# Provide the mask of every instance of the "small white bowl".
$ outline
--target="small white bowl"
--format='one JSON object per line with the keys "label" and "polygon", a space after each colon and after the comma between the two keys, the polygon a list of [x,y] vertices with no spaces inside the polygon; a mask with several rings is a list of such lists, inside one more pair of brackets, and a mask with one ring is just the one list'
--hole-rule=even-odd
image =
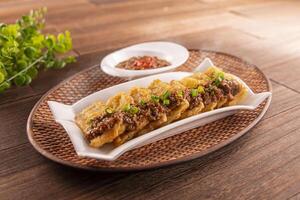
{"label": "small white bowl", "polygon": [[[173,70],[186,62],[189,56],[188,50],[184,47],[178,44],[169,42],[145,42],[147,43],[142,43],[127,47],[114,52],[110,54],[103,58],[100,65],[102,70],[103,71],[108,74],[114,76],[131,78],[145,76],[164,72],[168,71]],[[172,65],[164,67],[154,69],[138,70],[131,70],[116,68],[117,64],[130,58],[135,56],[155,56],[162,59],[167,60]]]}

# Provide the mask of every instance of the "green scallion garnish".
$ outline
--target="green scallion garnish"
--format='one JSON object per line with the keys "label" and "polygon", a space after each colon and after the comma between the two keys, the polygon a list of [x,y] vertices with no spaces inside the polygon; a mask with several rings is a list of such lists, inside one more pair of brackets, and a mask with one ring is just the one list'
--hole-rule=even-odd
{"label": "green scallion garnish", "polygon": [[205,93],[204,87],[202,86],[198,86],[198,88],[197,89],[199,93]]}
{"label": "green scallion garnish", "polygon": [[164,99],[163,102],[164,105],[169,105],[170,104],[170,100],[168,99]]}
{"label": "green scallion garnish", "polygon": [[216,74],[215,72],[214,79],[213,83],[217,86],[221,85],[220,84],[224,79],[224,73],[222,72],[217,72]]}
{"label": "green scallion garnish", "polygon": [[181,90],[177,92],[177,93],[179,97],[183,97],[183,91]]}
{"label": "green scallion garnish", "polygon": [[132,114],[137,114],[139,112],[139,108],[134,106],[131,106],[130,111],[128,111]]}
{"label": "green scallion garnish", "polygon": [[158,96],[154,95],[152,95],[151,98],[154,102],[158,103],[160,99]]}
{"label": "green scallion garnish", "polygon": [[135,106],[133,106],[129,104],[127,104],[124,108],[123,110],[128,113],[133,114],[135,114],[139,112],[139,108]]}
{"label": "green scallion garnish", "polygon": [[106,108],[105,111],[107,114],[112,114],[113,113],[113,109],[111,108]]}
{"label": "green scallion garnish", "polygon": [[194,97],[198,96],[199,93],[197,89],[192,89],[191,92],[191,96]]}
{"label": "green scallion garnish", "polygon": [[161,99],[164,100],[169,98],[170,94],[170,93],[171,92],[167,91],[162,95]]}
{"label": "green scallion garnish", "polygon": [[144,106],[145,104],[146,106],[146,102],[143,100],[141,100],[140,103],[140,105]]}
{"label": "green scallion garnish", "polygon": [[124,106],[123,110],[126,112],[128,112],[129,111],[131,107],[130,104],[128,104]]}

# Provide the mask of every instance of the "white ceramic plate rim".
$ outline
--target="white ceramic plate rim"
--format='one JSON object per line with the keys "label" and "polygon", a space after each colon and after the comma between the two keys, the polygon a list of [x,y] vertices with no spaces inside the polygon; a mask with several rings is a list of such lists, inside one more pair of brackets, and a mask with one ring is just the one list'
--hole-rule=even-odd
{"label": "white ceramic plate rim", "polygon": [[[55,120],[64,127],[68,134],[78,155],[110,161],[114,160],[127,151],[164,138],[177,134],[181,132],[216,120],[234,113],[241,109],[248,110],[254,110],[262,101],[271,96],[271,92],[265,92],[257,94],[253,93],[251,89],[241,80],[237,77],[246,88],[248,91],[248,95],[245,100],[238,105],[226,107],[203,113],[177,121],[131,140],[118,147],[113,148],[111,145],[107,145],[98,149],[90,147],[85,140],[80,130],[74,122],[75,113],[79,112],[85,107],[98,100],[104,101],[118,91],[127,91],[132,85],[141,86],[146,86],[148,82],[158,78],[164,81],[168,81],[165,79],[174,79],[173,77],[181,78],[189,75],[192,73],[184,72],[171,72],[151,76],[127,82],[96,92],[80,100],[72,105],[66,105],[53,101],[48,101],[48,104],[53,114]],[[195,69],[198,71],[203,71],[214,64],[207,58]]]}

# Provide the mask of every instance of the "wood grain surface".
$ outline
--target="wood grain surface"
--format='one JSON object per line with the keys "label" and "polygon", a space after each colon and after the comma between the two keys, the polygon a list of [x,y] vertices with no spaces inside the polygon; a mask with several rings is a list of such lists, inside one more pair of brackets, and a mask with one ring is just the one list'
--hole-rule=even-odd
{"label": "wood grain surface", "polygon": [[[25,14],[31,9],[47,5],[48,9],[46,32],[55,33],[68,29],[72,33],[74,44],[73,54],[78,56],[78,62],[63,69],[42,72],[32,85],[20,88],[13,88],[0,96],[0,199],[151,199],[287,199],[296,200],[300,198],[300,51],[300,1],[292,0],[181,0],[65,0],[0,0],[0,22],[14,22],[20,15]],[[116,49],[135,43],[155,40],[164,40],[177,42],[188,47],[220,51],[232,54],[256,65],[265,72],[271,80],[273,88],[273,99],[270,109],[261,122],[244,136],[235,142],[210,155],[182,164],[154,170],[128,173],[98,173],[74,169],[57,164],[43,157],[32,148],[26,136],[26,123],[30,110],[43,94],[62,80],[86,68],[98,63],[104,55]]]}

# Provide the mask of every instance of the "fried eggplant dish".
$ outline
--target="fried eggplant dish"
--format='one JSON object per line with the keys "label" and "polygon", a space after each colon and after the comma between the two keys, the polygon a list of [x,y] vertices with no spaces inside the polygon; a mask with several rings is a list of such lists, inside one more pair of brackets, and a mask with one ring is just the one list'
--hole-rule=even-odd
{"label": "fried eggplant dish", "polygon": [[210,67],[203,73],[197,72],[192,75],[179,80],[174,80],[168,83],[158,80],[154,80],[147,88],[133,87],[129,92],[121,92],[110,98],[105,102],[96,102],[86,108],[76,115],[75,119],[76,123],[81,129],[90,146],[98,148],[107,143],[113,143],[116,147],[134,138],[171,123],[178,120],[223,107],[234,105],[240,102],[246,94],[246,90],[242,84],[233,76],[216,67]]}

